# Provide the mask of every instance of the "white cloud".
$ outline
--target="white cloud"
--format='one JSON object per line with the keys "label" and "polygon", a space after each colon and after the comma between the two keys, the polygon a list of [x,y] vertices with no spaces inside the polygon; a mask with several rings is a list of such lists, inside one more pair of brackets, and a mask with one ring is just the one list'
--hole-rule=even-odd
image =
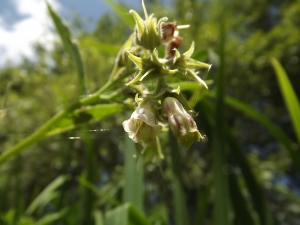
{"label": "white cloud", "polygon": [[[9,26],[8,24],[4,24],[4,20],[0,17],[0,66],[4,65],[7,59],[8,59],[14,63],[19,63],[23,55],[34,59],[34,54],[32,51],[32,44],[36,42],[41,42],[45,48],[51,48],[51,42],[55,39],[55,35],[51,31],[52,23],[47,12],[46,1],[42,0],[12,0],[18,14],[25,16],[21,20],[16,22],[9,30],[4,28]],[[59,10],[61,7],[57,0],[47,0],[55,10]]]}

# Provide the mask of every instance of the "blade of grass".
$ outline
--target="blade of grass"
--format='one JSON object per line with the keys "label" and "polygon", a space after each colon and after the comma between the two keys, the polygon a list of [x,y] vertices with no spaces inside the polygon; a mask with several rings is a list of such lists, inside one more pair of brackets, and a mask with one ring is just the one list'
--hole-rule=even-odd
{"label": "blade of grass", "polygon": [[[260,224],[264,225],[268,225],[273,224],[273,219],[269,207],[268,207],[266,198],[261,188],[252,172],[250,167],[242,151],[238,145],[234,138],[231,134],[230,130],[225,126],[226,142],[229,147],[230,152],[230,157],[240,168],[246,183],[249,192],[252,198],[253,202],[253,206],[257,213],[260,219]],[[215,127],[214,114],[215,113],[212,108],[211,104],[208,103],[206,99],[203,99],[197,106],[201,114],[201,120],[204,125],[205,130],[209,129],[207,134],[209,137],[211,127]]]}
{"label": "blade of grass", "polygon": [[149,221],[148,220],[142,212],[136,207],[133,204],[127,203],[106,212],[105,217],[105,224],[110,225],[110,224],[121,225],[126,225],[130,224],[135,225],[150,225]]}
{"label": "blade of grass", "polygon": [[59,212],[48,214],[43,217],[36,222],[35,225],[44,225],[53,224],[55,220],[56,221],[60,219],[66,214],[67,210],[66,208],[64,209],[63,209]]}
{"label": "blade of grass", "polygon": [[29,215],[33,213],[38,207],[41,207],[48,203],[55,195],[56,197],[56,189],[62,185],[62,184],[68,180],[68,176],[62,175],[61,175],[51,182],[33,201],[26,210],[25,213]]}
{"label": "blade of grass", "polygon": [[273,225],[274,223],[273,217],[267,203],[267,200],[260,186],[255,178],[247,161],[242,151],[235,140],[233,136],[228,131],[227,135],[228,143],[230,147],[231,156],[238,165],[240,168],[244,177],[248,190],[251,195],[253,200],[253,204],[254,208],[258,214],[260,219],[260,224],[263,225]]}
{"label": "blade of grass", "polygon": [[105,0],[106,3],[112,7],[117,15],[130,27],[134,27],[135,26],[135,22],[132,16],[128,13],[129,11],[129,9],[119,4],[118,4],[111,0]]}
{"label": "blade of grass", "polygon": [[104,225],[103,219],[103,215],[101,211],[99,210],[94,210],[93,214],[95,223],[95,225]]}
{"label": "blade of grass", "polygon": [[72,37],[71,33],[67,25],[66,24],[60,17],[52,8],[48,2],[47,4],[48,10],[53,22],[60,37],[63,43],[65,49],[68,53],[77,70],[77,73],[79,78],[78,83],[79,88],[80,86],[79,95],[81,95],[85,93],[85,74],[84,67],[80,52],[77,44]]}
{"label": "blade of grass", "polygon": [[235,220],[236,224],[251,225],[257,224],[258,225],[254,220],[250,213],[250,211],[247,206],[247,204],[242,194],[239,186],[238,185],[236,175],[232,172],[229,176],[229,187],[231,198],[232,203],[235,213]]}
{"label": "blade of grass", "polygon": [[98,194],[98,201],[94,204],[98,207],[103,206],[101,205],[109,203],[112,204],[113,206],[117,206],[121,204],[117,198],[115,197],[114,197],[123,185],[124,181],[122,180],[116,184],[114,183],[108,183],[102,187],[100,188],[86,180],[86,178],[82,176],[80,177],[79,177],[78,181],[81,185],[86,187],[93,191],[97,196]]}
{"label": "blade of grass", "polygon": [[295,131],[296,137],[298,141],[299,145],[300,143],[300,106],[299,101],[291,83],[290,82],[288,76],[285,71],[284,69],[278,61],[277,59],[273,58],[270,60],[277,77],[278,83],[284,99],[285,103],[290,115],[293,127]]}
{"label": "blade of grass", "polygon": [[[280,128],[263,114],[253,108],[247,104],[240,101],[236,99],[226,96],[225,99],[225,103],[230,106],[240,111],[252,119],[258,122],[264,126],[269,132],[271,134],[282,144],[283,144],[288,151],[296,167],[297,166],[300,170],[300,154],[295,148],[292,144],[292,142],[282,130],[281,128]],[[212,98],[216,98],[215,93],[211,92],[210,92],[205,93]]]}
{"label": "blade of grass", "polygon": [[177,225],[181,225],[190,224],[186,221],[188,221],[187,207],[186,205],[185,194],[182,183],[182,179],[180,169],[180,162],[178,162],[180,159],[180,150],[176,139],[172,133],[173,132],[169,131],[169,142],[171,149],[171,163],[173,176],[172,177],[172,187],[174,198],[174,204],[175,212],[173,211],[174,216],[173,217],[175,220]]}
{"label": "blade of grass", "polygon": [[210,187],[206,186],[203,186],[198,190],[197,195],[197,207],[195,223],[192,224],[205,224],[205,219],[207,211],[209,207],[210,193]]}
{"label": "blade of grass", "polygon": [[[80,198],[82,198],[81,204],[81,208],[80,212],[81,216],[80,221],[78,224],[93,224],[93,219],[92,215],[95,198],[94,198],[92,190],[84,186],[81,187],[82,191],[82,195],[80,195]],[[83,132],[84,136],[83,138],[84,142],[85,149],[86,155],[85,153],[86,168],[83,174],[87,181],[91,183],[94,183],[94,170],[97,168],[94,168],[94,158],[95,158],[93,149],[94,149],[90,132]],[[87,130],[89,129],[86,125],[82,127],[82,131]]]}
{"label": "blade of grass", "polygon": [[89,39],[85,39],[85,40],[80,41],[80,45],[81,47],[90,48],[95,48],[100,51],[104,53],[106,53],[112,56],[113,56],[117,55],[119,51],[121,46],[118,46],[106,43],[103,43]]}
{"label": "blade of grass", "polygon": [[123,137],[125,138],[124,161],[124,173],[125,183],[123,191],[123,201],[124,203],[128,202],[132,203],[138,207],[141,211],[143,208],[143,172],[144,174],[143,167],[143,163],[142,156],[139,156],[139,158],[135,158],[134,155],[137,155],[135,143],[126,135]]}
{"label": "blade of grass", "polygon": [[226,9],[224,2],[220,2],[222,9],[219,20],[220,21],[219,38],[219,49],[218,51],[220,62],[217,75],[216,84],[217,91],[216,94],[215,120],[216,122],[213,139],[213,164],[214,186],[215,194],[214,217],[214,225],[230,225],[229,216],[229,200],[228,183],[228,179],[225,171],[227,160],[225,146],[226,139],[225,134],[226,130],[224,129],[225,121],[223,113],[225,108],[224,105],[224,100],[226,84],[225,69],[225,46],[226,36],[225,23],[226,17],[225,13]]}
{"label": "blade of grass", "polygon": [[18,155],[15,160],[14,164],[14,168],[15,172],[14,176],[15,186],[14,184],[15,190],[15,207],[14,205],[15,212],[13,222],[13,224],[18,224],[24,209],[23,208],[24,197],[23,197],[21,189],[22,185],[22,178],[21,180],[22,174],[22,159],[20,155]]}

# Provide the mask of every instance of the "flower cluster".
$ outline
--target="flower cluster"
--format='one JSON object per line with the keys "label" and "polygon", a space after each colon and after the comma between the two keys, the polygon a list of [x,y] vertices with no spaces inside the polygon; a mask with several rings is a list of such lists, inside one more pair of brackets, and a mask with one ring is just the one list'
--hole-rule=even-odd
{"label": "flower cluster", "polygon": [[[142,84],[145,90],[139,91],[143,98],[136,98],[138,106],[129,119],[123,122],[124,129],[132,140],[145,146],[147,145],[154,146],[160,152],[158,134],[162,129],[161,123],[168,123],[171,131],[177,139],[179,145],[183,145],[187,149],[196,141],[200,141],[203,137],[200,133],[194,120],[188,112],[192,111],[184,97],[180,92],[180,87],[173,89],[168,85],[165,78],[172,76],[194,80],[207,89],[207,85],[198,75],[198,70],[202,68],[209,70],[212,65],[197,61],[191,58],[194,51],[194,43],[192,43],[190,49],[181,55],[178,49],[183,39],[179,34],[179,29],[186,28],[189,26],[178,26],[176,22],[168,22],[166,17],[157,20],[152,13],[149,17],[143,2],[143,6],[145,17],[144,21],[136,11],[130,10],[136,22],[134,33],[133,48],[126,51],[127,56],[136,66],[138,71],[136,75],[125,84],[128,86],[135,86]],[[154,92],[149,94],[149,90],[146,86],[148,81],[157,81],[156,88]],[[159,58],[158,49],[159,46],[164,46],[165,50],[164,58]]]}

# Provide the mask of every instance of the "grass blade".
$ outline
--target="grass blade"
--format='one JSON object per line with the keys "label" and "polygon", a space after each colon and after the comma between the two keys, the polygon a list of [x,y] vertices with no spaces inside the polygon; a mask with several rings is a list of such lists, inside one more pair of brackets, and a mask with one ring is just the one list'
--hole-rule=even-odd
{"label": "grass blade", "polygon": [[[95,201],[94,194],[91,189],[88,188],[84,186],[81,186],[80,189],[82,190],[82,194],[80,196],[81,199],[82,197],[80,215],[81,215],[80,220],[82,221],[77,224],[92,224],[93,222],[93,216],[92,216],[94,201]],[[81,176],[85,177],[88,182],[93,183],[95,178],[94,172],[97,168],[94,168],[94,159],[95,157],[94,152],[94,148],[90,132],[83,132],[83,137],[85,149],[86,154],[85,155],[86,166],[85,170]],[[82,130],[88,130],[88,128],[86,125],[82,127]]]}
{"label": "grass blade", "polygon": [[139,210],[133,205],[129,203],[127,203],[108,211],[105,215],[105,224],[110,225],[114,225],[112,224],[119,225],[126,225],[130,224],[135,225],[150,225],[149,221],[148,220],[143,213]]}
{"label": "grass blade", "polygon": [[[257,213],[260,219],[260,224],[265,225],[269,225],[273,224],[273,219],[269,207],[268,207],[266,198],[260,186],[255,178],[247,161],[242,151],[238,145],[234,138],[231,134],[230,130],[225,126],[224,128],[226,136],[226,143],[229,147],[231,161],[235,162],[241,170],[242,173],[249,192],[253,200],[253,206]],[[196,109],[200,111],[202,120],[201,120],[208,135],[212,133],[211,127],[215,127],[215,122],[213,119],[214,113],[211,105],[205,99],[198,104]]]}
{"label": "grass blade", "polygon": [[112,56],[113,56],[117,55],[119,51],[121,46],[115,45],[114,43],[114,45],[106,43],[102,43],[89,38],[83,39],[85,40],[80,41],[80,46],[86,48],[94,48],[100,51],[101,52],[106,53]]}
{"label": "grass blade", "polygon": [[62,175],[53,180],[53,181],[38,195],[29,206],[25,212],[25,213],[29,215],[33,213],[37,208],[43,206],[49,202],[53,197],[57,195],[56,190],[59,187],[65,182],[68,180],[68,176]]}
{"label": "grass blade", "polygon": [[95,225],[104,225],[103,219],[103,215],[101,211],[99,210],[94,210],[93,214],[95,223]]}
{"label": "grass blade", "polygon": [[232,172],[229,176],[229,187],[231,198],[232,203],[235,213],[235,220],[236,224],[251,225],[257,224],[252,217],[247,206],[247,204],[242,194],[239,186],[238,185],[236,175],[233,173]]}
{"label": "grass blade", "polygon": [[80,176],[78,180],[79,184],[83,186],[90,189],[91,190],[97,195],[98,199],[98,200],[95,204],[95,206],[99,207],[101,206],[109,203],[114,206],[118,206],[121,204],[117,199],[116,197],[115,197],[117,193],[121,188],[122,187],[124,182],[122,181],[116,184],[114,183],[108,183],[102,187],[100,188],[94,184],[86,180],[87,179],[83,176]]}
{"label": "grass blade", "polygon": [[[300,169],[300,153],[293,147],[292,142],[282,130],[281,128],[280,128],[263,114],[249,106],[249,105],[231,97],[227,96],[226,98],[225,96],[225,103],[230,106],[240,111],[252,119],[258,122],[264,126],[269,132],[272,135],[282,144],[283,144],[288,151],[295,165]],[[215,98],[215,93],[211,92],[207,92],[206,94],[211,97]]]}
{"label": "grass blade", "polygon": [[226,130],[224,129],[225,125],[225,119],[223,114],[224,110],[224,100],[226,84],[225,69],[225,45],[226,37],[225,22],[226,18],[225,11],[226,7],[224,2],[221,2],[223,9],[220,16],[219,49],[218,53],[220,58],[220,63],[217,76],[216,83],[216,87],[217,89],[216,96],[215,119],[216,123],[213,138],[213,163],[214,185],[215,194],[214,217],[214,225],[226,225],[230,224],[229,217],[229,204],[228,179],[225,173],[224,168],[226,168],[227,160],[225,148],[226,144],[225,135]]}
{"label": "grass blade", "polygon": [[68,209],[65,209],[61,210],[62,211],[56,213],[48,214],[43,217],[34,224],[38,225],[44,225],[53,224],[53,222],[58,220],[60,219],[66,214],[67,210]]}
{"label": "grass blade", "polygon": [[173,216],[175,220],[177,225],[184,225],[188,223],[187,209],[185,197],[185,194],[182,183],[182,179],[180,169],[180,162],[178,162],[180,158],[181,157],[178,157],[180,153],[180,150],[175,137],[172,133],[173,132],[169,131],[169,140],[171,149],[171,154],[172,170],[173,174],[172,179],[172,187],[174,198],[174,204],[175,212],[173,211],[174,216]]}
{"label": "grass blade", "polygon": [[143,209],[143,172],[144,174],[143,167],[143,163],[142,156],[138,156],[140,157],[138,159],[133,156],[137,154],[136,149],[135,143],[126,135],[125,134],[124,165],[124,171],[125,183],[123,191],[123,202],[125,203],[129,202],[134,204],[135,205],[141,210]]}
{"label": "grass blade", "polygon": [[133,18],[129,13],[129,9],[116,3],[112,0],[105,0],[106,3],[112,7],[117,15],[130,27],[134,27],[135,26],[135,22]]}
{"label": "grass blade", "polygon": [[79,78],[78,85],[80,88],[80,92],[79,94],[81,95],[85,93],[85,74],[84,67],[80,52],[77,44],[72,37],[71,33],[68,27],[59,16],[52,8],[48,2],[47,4],[48,10],[53,21],[55,25],[57,31],[63,43],[65,49],[68,53],[71,59],[76,67]]}
{"label": "grass blade", "polygon": [[296,137],[298,141],[299,145],[300,143],[300,106],[299,101],[295,92],[284,69],[278,61],[277,59],[273,58],[272,57],[271,62],[274,70],[277,77],[278,83],[280,87],[285,103],[290,115],[293,127],[295,131]]}
{"label": "grass blade", "polygon": [[195,222],[192,224],[205,224],[205,219],[207,211],[209,207],[210,193],[210,186],[204,186],[204,185],[198,190],[197,195],[197,208]]}
{"label": "grass blade", "polygon": [[237,163],[241,170],[243,175],[250,194],[251,194],[253,200],[253,204],[254,208],[258,214],[260,219],[260,224],[263,225],[270,225],[274,224],[273,218],[270,210],[267,203],[267,199],[266,199],[260,186],[255,178],[247,161],[242,151],[239,147],[233,136],[228,131],[227,135],[228,143],[230,147],[231,158]]}

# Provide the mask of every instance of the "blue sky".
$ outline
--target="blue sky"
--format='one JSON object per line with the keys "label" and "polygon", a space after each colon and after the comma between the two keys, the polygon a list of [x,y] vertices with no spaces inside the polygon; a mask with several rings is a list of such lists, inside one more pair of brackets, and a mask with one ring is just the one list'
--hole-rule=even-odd
{"label": "blue sky", "polygon": [[[31,46],[35,42],[41,42],[47,48],[51,49],[51,43],[57,36],[50,31],[53,26],[47,14],[45,2],[44,0],[0,0],[0,66],[3,66],[9,60],[14,63],[20,62],[22,55],[34,58]],[[91,28],[103,13],[111,10],[104,0],[47,0],[67,21],[73,20],[75,14],[80,14],[84,21],[90,21],[90,26]],[[125,0],[117,2],[123,2],[132,7],[140,9],[141,1],[139,0]]]}

